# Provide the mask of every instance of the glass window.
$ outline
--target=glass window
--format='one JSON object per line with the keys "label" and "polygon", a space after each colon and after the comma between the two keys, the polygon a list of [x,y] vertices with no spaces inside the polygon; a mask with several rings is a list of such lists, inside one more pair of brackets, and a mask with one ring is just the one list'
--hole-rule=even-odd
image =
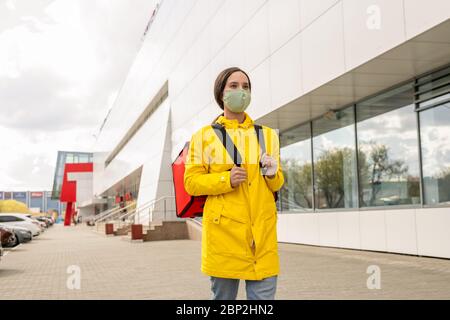
{"label": "glass window", "polygon": [[89,157],[88,154],[80,154],[79,161],[81,163],[88,163],[89,161],[88,162]]}
{"label": "glass window", "polygon": [[42,197],[37,198],[33,197],[31,197],[30,202],[30,207],[33,208],[39,208],[42,212],[43,210],[43,201]]}
{"label": "glass window", "polygon": [[424,201],[425,204],[431,204],[450,203],[450,103],[449,103],[427,110],[420,112],[422,165],[423,169]]}
{"label": "glass window", "polygon": [[66,159],[65,163],[74,163],[74,158],[73,154],[68,153],[66,156]]}
{"label": "glass window", "polygon": [[417,89],[416,96],[418,100],[420,109],[422,108],[438,104],[442,101],[442,104],[447,103],[450,97],[446,93],[450,92],[450,67],[448,67],[438,71],[421,78],[417,82]]}
{"label": "glass window", "polygon": [[280,198],[281,210],[298,211],[302,211],[312,209],[313,200],[312,191],[312,178],[311,147],[311,142],[310,123],[301,126],[283,133],[280,138],[281,144],[281,149],[280,151],[282,167],[285,179],[285,182],[280,192]]}
{"label": "glass window", "polygon": [[315,200],[317,209],[342,208],[353,208],[357,207],[357,173],[356,164],[355,141],[354,108],[350,107],[340,111],[328,113],[326,116],[313,122],[313,147],[314,169]]}
{"label": "glass window", "polygon": [[357,126],[358,142],[358,152],[360,188],[360,207],[420,204],[420,180],[417,133],[417,121],[413,101],[414,95],[413,84],[409,84],[359,104],[356,109],[358,122]]}

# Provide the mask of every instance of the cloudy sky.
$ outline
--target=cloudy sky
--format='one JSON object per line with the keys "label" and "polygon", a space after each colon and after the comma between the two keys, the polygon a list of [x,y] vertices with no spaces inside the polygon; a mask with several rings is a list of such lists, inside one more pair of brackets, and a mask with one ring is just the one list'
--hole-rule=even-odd
{"label": "cloudy sky", "polygon": [[57,150],[78,151],[92,151],[92,147],[101,124],[111,106],[140,46],[143,33],[158,0],[0,0],[0,191],[51,190],[57,154]]}

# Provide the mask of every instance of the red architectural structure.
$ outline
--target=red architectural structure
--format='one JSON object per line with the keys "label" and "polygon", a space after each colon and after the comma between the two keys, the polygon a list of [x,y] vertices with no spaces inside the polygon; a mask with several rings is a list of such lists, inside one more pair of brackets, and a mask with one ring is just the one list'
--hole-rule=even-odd
{"label": "red architectural structure", "polygon": [[77,200],[77,191],[76,181],[68,181],[68,173],[83,172],[93,172],[93,163],[71,163],[69,164],[65,164],[64,170],[64,174],[60,197],[60,201],[67,203],[65,216],[64,223],[65,226],[70,226],[71,224],[72,217],[74,213],[74,205]]}

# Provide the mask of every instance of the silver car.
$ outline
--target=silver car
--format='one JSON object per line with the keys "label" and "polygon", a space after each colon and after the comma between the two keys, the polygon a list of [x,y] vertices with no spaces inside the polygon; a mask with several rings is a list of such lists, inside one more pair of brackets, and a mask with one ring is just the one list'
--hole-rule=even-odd
{"label": "silver car", "polygon": [[20,244],[28,242],[32,240],[33,236],[31,231],[25,228],[11,225],[8,225],[0,223],[0,227],[8,228],[15,235],[15,239],[14,243],[11,244],[12,247],[16,246]]}
{"label": "silver car", "polygon": [[25,228],[31,231],[33,236],[37,236],[41,233],[41,229],[40,224],[36,221],[32,219],[31,219],[24,214],[18,213],[0,213],[0,223],[3,224],[8,227],[12,226],[16,226]]}

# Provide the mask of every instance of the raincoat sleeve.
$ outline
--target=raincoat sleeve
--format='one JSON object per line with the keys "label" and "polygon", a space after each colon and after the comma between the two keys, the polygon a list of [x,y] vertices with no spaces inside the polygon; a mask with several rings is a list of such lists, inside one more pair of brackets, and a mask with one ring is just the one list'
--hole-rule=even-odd
{"label": "raincoat sleeve", "polygon": [[206,159],[208,159],[204,153],[204,147],[202,136],[202,130],[201,130],[193,135],[189,146],[189,150],[186,158],[184,180],[185,191],[192,196],[211,195],[217,195],[229,192],[233,190],[230,179],[230,171],[226,171],[217,173],[209,173],[209,166]]}
{"label": "raincoat sleeve", "polygon": [[270,140],[269,138],[271,149],[271,153],[270,155],[276,159],[278,164],[278,168],[276,173],[274,177],[272,178],[267,177],[269,176],[265,176],[265,180],[269,188],[272,192],[276,192],[280,190],[284,183],[284,178],[282,170],[280,161],[279,142],[279,138],[277,134],[274,130],[270,130]]}

